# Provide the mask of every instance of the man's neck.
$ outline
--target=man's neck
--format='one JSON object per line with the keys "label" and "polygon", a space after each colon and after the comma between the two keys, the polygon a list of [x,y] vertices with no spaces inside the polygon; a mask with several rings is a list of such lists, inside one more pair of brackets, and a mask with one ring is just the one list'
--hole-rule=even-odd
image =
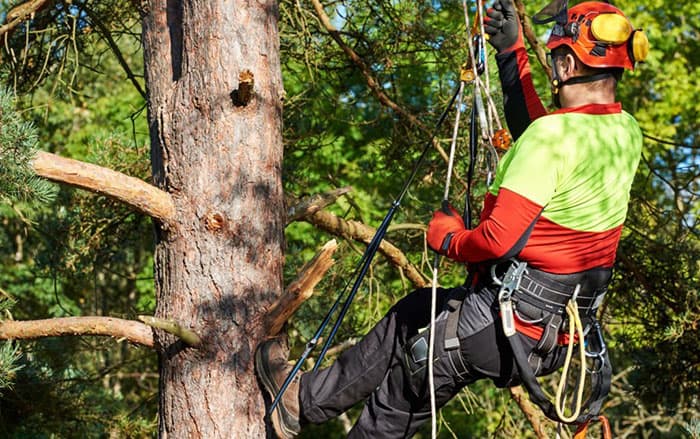
{"label": "man's neck", "polygon": [[560,90],[560,100],[562,108],[577,107],[592,104],[610,104],[615,102],[615,97],[614,88],[608,87],[590,87],[589,84],[572,84],[564,87]]}

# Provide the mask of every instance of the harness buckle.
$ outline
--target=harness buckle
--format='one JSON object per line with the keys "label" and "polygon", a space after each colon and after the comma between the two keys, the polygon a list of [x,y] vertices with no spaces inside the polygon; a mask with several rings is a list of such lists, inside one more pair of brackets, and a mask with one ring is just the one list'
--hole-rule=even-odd
{"label": "harness buckle", "polygon": [[493,282],[500,287],[498,296],[499,306],[504,334],[508,337],[514,336],[516,332],[512,299],[512,295],[519,287],[522,276],[526,272],[527,262],[511,261],[512,262],[501,280],[496,273],[496,265],[491,267],[491,274]]}

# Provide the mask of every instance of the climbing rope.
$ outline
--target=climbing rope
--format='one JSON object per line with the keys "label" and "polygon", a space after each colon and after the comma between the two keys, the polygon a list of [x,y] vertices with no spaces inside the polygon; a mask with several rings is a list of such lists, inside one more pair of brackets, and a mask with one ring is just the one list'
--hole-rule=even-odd
{"label": "climbing rope", "polygon": [[[428,348],[428,377],[430,393],[431,417],[431,435],[433,439],[437,437],[437,414],[434,380],[434,367],[435,323],[437,303],[437,283],[439,260],[439,255],[437,252],[433,261],[432,272],[432,286],[430,316],[429,347]],[[450,185],[454,164],[454,159],[459,129],[459,124],[461,115],[462,99],[465,85],[465,81],[460,81],[459,89],[456,108],[457,108],[451,141],[448,162],[448,166],[442,203],[442,208],[449,213],[449,195]]]}
{"label": "climbing rope", "polygon": [[[567,423],[575,421],[581,413],[585,379],[586,355],[584,341],[583,327],[576,302],[577,297],[580,290],[580,285],[577,285],[573,295],[567,304],[566,310],[569,320],[569,333],[568,346],[560,380],[557,389],[555,397],[555,407],[557,415],[562,421]],[[565,415],[565,409],[566,399],[563,395],[569,371],[571,361],[575,347],[573,347],[578,345],[580,365],[580,374],[578,383],[576,387],[576,398],[572,414],[568,416]],[[578,337],[578,343],[575,343],[575,337]]]}
{"label": "climbing rope", "polygon": [[[481,11],[483,7],[481,0],[476,0],[476,10],[474,22],[470,27],[469,15],[467,0],[462,1],[465,19],[465,27],[469,33],[467,40],[469,52],[468,60],[462,67],[460,74],[460,82],[455,120],[453,127],[445,186],[442,202],[442,209],[450,215],[449,200],[449,192],[454,163],[454,158],[458,136],[464,90],[467,84],[473,84],[474,104],[472,108],[472,117],[470,133],[472,144],[475,140],[477,119],[481,134],[481,142],[487,151],[487,185],[491,183],[492,176],[495,171],[498,156],[494,146],[495,133],[498,133],[498,145],[503,147],[506,143],[503,139],[510,139],[502,126],[493,100],[490,93],[487,56],[485,44],[483,21]],[[437,437],[437,408],[435,392],[434,377],[435,323],[437,308],[437,293],[439,257],[438,253],[433,260],[428,355],[428,383],[430,396],[431,416],[431,435],[433,439]],[[476,158],[476,151],[470,147],[470,170],[474,165]],[[482,73],[486,73],[485,84],[480,77]],[[468,181],[468,193],[472,182]],[[497,132],[493,130],[494,125],[498,127]],[[486,99],[486,106],[484,102],[484,95]]]}

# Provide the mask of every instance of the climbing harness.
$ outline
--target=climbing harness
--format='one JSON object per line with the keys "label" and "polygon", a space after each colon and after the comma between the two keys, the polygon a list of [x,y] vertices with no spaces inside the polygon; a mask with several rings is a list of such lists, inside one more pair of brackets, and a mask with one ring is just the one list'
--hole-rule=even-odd
{"label": "climbing harness", "polygon": [[439,130],[451,109],[462,87],[458,86],[438,120],[429,139],[426,143],[420,155],[413,165],[413,169],[380,225],[377,229],[356,267],[352,277],[354,281],[350,289],[350,280],[342,290],[312,337],[307,343],[302,354],[287,376],[278,393],[273,400],[267,413],[271,415],[279,403],[283,395],[307,358],[315,348],[319,340],[342,302],[342,307],[332,329],[325,342],[313,370],[318,368],[328,350],[337,331],[353,300],[356,295],[373,259],[402,200],[423,163]]}
{"label": "climbing harness", "polygon": [[[567,424],[584,424],[598,416],[603,401],[609,391],[612,371],[601,329],[595,317],[595,312],[603,300],[610,275],[609,270],[602,270],[589,276],[600,278],[594,283],[603,284],[597,288],[589,286],[584,289],[581,282],[573,286],[564,284],[546,273],[528,267],[524,261],[508,260],[504,275],[502,263],[491,267],[492,282],[500,287],[498,300],[503,330],[510,344],[521,379],[531,398],[551,420]],[[557,345],[562,343],[568,345],[561,378],[556,390],[555,403],[550,402],[543,392],[536,379],[542,361]],[[571,414],[566,414],[564,390],[574,349],[578,349],[580,372],[575,390],[575,401]],[[517,322],[544,324],[543,331],[532,353],[528,357],[517,333]],[[591,379],[591,393],[584,403],[583,396],[587,373]],[[564,338],[560,333],[564,323],[568,321],[568,337]],[[587,368],[588,359],[592,362],[593,368]],[[581,316],[587,321],[584,326]]]}

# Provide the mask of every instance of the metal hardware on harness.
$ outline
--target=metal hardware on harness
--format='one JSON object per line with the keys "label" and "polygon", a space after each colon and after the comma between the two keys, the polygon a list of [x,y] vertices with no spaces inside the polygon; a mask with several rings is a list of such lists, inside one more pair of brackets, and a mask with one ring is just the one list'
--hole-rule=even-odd
{"label": "metal hardware on harness", "polygon": [[605,356],[607,352],[607,346],[605,342],[602,334],[602,330],[599,323],[596,319],[593,319],[592,326],[592,331],[594,331],[600,348],[597,352],[590,352],[586,347],[585,353],[586,357],[591,358],[595,358],[599,363],[597,368],[592,370],[588,369],[589,373],[596,373],[600,372],[605,364]]}
{"label": "metal hardware on harness", "polygon": [[514,262],[509,267],[501,281],[496,274],[496,265],[492,266],[491,271],[492,278],[495,284],[501,287],[499,291],[498,298],[502,324],[504,332],[507,337],[513,336],[516,332],[513,307],[512,304],[512,295],[518,289],[522,275],[526,272],[527,262]]}

